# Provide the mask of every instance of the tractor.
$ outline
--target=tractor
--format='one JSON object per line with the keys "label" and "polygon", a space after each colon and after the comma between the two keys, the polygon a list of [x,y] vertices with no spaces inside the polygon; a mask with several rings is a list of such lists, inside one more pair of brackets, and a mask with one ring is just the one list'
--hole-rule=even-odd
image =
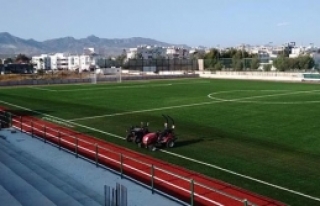
{"label": "tractor", "polygon": [[141,122],[141,126],[132,126],[126,131],[127,133],[126,138],[127,142],[133,142],[137,144],[141,142],[144,135],[149,133],[149,128],[148,130],[149,123],[145,123],[147,124],[145,126],[143,122]]}
{"label": "tractor", "polygon": [[[139,148],[140,147],[144,147],[150,149],[151,151],[155,151],[157,148],[164,147],[170,148],[174,147],[175,143],[175,142],[177,139],[174,133],[174,127],[175,129],[174,121],[170,116],[166,115],[161,115],[165,118],[166,122],[164,123],[164,127],[163,131],[159,131],[150,133],[144,135],[142,139],[142,142],[138,143]],[[172,123],[171,127],[169,127],[169,119],[170,119]]]}

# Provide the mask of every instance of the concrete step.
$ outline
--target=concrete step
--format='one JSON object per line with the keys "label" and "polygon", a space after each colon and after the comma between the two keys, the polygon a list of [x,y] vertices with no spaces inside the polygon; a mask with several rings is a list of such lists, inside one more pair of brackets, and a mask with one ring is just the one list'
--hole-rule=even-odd
{"label": "concrete step", "polygon": [[[25,152],[22,151],[9,144],[0,145],[0,149],[6,153],[0,152],[0,159],[17,174],[27,181],[39,191],[46,196],[53,202],[57,205],[84,206],[95,206],[102,205],[103,197],[101,197],[90,190],[86,189],[84,185],[77,184],[75,180],[69,180],[73,179],[63,174],[59,171],[53,168],[48,164],[39,160],[35,157],[31,156]],[[6,157],[1,159],[1,156]]]}
{"label": "concrete step", "polygon": [[0,185],[0,205],[4,205],[17,206],[22,206],[7,190]]}
{"label": "concrete step", "polygon": [[[46,205],[47,206],[54,206],[56,205],[45,196],[37,190],[31,185],[19,176],[17,175],[10,169],[4,164],[0,161],[0,185],[14,198],[24,206]],[[7,205],[11,205],[11,202],[3,202],[0,204]],[[0,156],[0,160],[2,161],[3,156]]]}

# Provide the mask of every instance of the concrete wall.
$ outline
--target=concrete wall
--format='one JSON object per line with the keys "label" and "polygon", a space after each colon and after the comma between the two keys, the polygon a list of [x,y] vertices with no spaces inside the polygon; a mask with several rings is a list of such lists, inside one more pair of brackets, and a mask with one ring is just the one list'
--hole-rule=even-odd
{"label": "concrete wall", "polygon": [[207,78],[226,79],[242,79],[259,80],[280,81],[302,81],[303,78],[302,73],[284,72],[266,72],[260,71],[254,72],[256,71],[249,72],[243,71],[245,72],[233,71],[217,71],[213,73],[209,72],[199,72],[199,76],[203,78]]}

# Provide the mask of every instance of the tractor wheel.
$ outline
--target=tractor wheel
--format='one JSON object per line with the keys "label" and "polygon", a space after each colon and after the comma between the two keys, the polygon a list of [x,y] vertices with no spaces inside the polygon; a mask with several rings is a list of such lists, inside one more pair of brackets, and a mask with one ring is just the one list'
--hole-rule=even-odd
{"label": "tractor wheel", "polygon": [[133,138],[132,134],[128,134],[126,137],[126,141],[128,142],[132,142],[132,138]]}
{"label": "tractor wheel", "polygon": [[148,144],[148,149],[151,151],[156,151],[156,148],[154,144],[150,144],[149,146]]}
{"label": "tractor wheel", "polygon": [[166,144],[167,148],[173,148],[175,144],[176,143],[172,140],[168,140],[168,142]]}
{"label": "tractor wheel", "polygon": [[135,143],[137,144],[141,143],[142,140],[143,139],[137,136],[134,138]]}

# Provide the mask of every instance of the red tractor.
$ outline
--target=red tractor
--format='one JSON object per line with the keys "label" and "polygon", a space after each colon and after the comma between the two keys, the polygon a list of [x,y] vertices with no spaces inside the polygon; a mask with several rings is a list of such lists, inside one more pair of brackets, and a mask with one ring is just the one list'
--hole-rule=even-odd
{"label": "red tractor", "polygon": [[126,139],[128,142],[132,142],[137,143],[137,144],[141,142],[144,135],[149,133],[149,128],[148,130],[149,123],[145,123],[147,124],[145,126],[143,122],[141,122],[141,126],[131,126],[127,131]]}
{"label": "red tractor", "polygon": [[[155,151],[157,148],[165,146],[168,148],[170,148],[174,147],[175,143],[175,142],[177,139],[174,133],[174,127],[175,129],[174,122],[174,121],[170,116],[162,115],[165,119],[166,121],[164,124],[164,130],[162,131],[160,131],[149,133],[143,136],[142,141],[141,143],[138,143],[138,146],[147,148],[153,151]],[[169,118],[172,122],[172,123],[171,127],[169,127]]]}

